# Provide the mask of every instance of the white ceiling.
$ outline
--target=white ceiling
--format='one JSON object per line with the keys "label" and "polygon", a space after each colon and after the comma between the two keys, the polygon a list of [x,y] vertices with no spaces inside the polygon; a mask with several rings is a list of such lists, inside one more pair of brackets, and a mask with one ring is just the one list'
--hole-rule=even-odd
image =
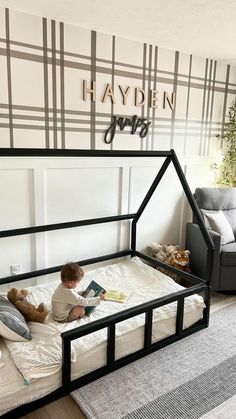
{"label": "white ceiling", "polygon": [[98,31],[144,42],[151,43],[173,50],[177,50],[199,56],[217,59],[236,65],[236,0],[230,0],[0,0],[0,6],[6,7],[70,23]]}

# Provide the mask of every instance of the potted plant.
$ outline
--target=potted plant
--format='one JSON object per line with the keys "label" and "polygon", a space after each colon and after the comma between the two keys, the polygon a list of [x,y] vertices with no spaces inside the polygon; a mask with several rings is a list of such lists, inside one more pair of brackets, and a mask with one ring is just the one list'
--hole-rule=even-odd
{"label": "potted plant", "polygon": [[228,121],[225,123],[223,135],[222,136],[218,135],[217,137],[222,141],[223,147],[223,158],[221,164],[217,165],[215,162],[212,166],[212,168],[217,170],[219,174],[216,182],[219,186],[223,186],[236,187],[236,99],[232,104],[229,109],[228,116],[227,114]]}

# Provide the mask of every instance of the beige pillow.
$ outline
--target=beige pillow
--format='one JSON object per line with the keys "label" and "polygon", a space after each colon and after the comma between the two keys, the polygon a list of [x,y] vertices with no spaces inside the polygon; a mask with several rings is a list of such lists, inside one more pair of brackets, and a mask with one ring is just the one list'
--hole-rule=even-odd
{"label": "beige pillow", "polygon": [[206,218],[209,223],[212,230],[218,233],[222,236],[222,243],[223,245],[229,243],[234,242],[235,240],[233,231],[229,223],[229,222],[225,216],[222,211],[217,211],[214,213],[206,213],[204,214]]}

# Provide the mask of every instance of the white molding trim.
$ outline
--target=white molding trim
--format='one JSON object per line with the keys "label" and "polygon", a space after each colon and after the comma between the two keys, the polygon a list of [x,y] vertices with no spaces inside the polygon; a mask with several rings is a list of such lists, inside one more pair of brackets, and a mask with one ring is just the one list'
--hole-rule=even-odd
{"label": "white molding trim", "polygon": [[[44,225],[46,222],[46,207],[45,184],[45,172],[44,168],[35,168],[33,173],[34,185],[34,219],[35,225]],[[35,265],[35,270],[41,269],[47,266],[47,252],[46,233],[42,232],[34,235],[35,245],[34,251]]]}

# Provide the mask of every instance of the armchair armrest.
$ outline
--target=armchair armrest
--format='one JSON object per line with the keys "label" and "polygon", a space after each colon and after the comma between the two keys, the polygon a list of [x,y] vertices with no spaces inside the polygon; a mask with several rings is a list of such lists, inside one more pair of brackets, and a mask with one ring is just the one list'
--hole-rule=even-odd
{"label": "armchair armrest", "polygon": [[[190,250],[190,268],[194,274],[204,279],[207,279],[207,247],[198,225],[194,223],[187,223],[186,238],[186,249]],[[221,236],[219,233],[209,230],[209,234],[211,235],[215,248],[213,261],[212,278],[212,286],[213,288],[217,287],[219,281],[220,275],[220,256],[222,244],[221,241]]]}
{"label": "armchair armrest", "polygon": [[212,230],[208,230],[209,233],[213,241],[215,248],[215,252],[220,253],[221,253],[222,245],[222,236],[218,233]]}

